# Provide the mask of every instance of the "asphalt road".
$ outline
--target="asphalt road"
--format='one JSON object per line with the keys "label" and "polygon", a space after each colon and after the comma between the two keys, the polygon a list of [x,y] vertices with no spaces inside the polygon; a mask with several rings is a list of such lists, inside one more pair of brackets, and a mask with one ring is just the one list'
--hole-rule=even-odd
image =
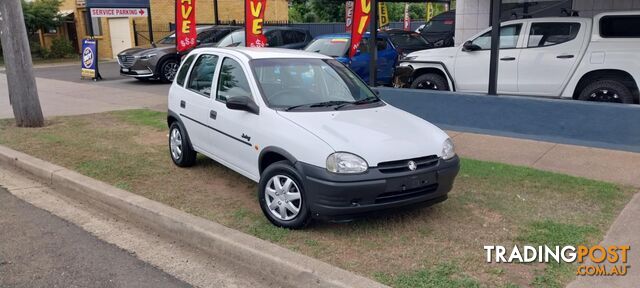
{"label": "asphalt road", "polygon": [[31,205],[17,198],[0,186],[0,287],[171,287],[190,287],[189,285],[153,267],[115,246],[100,240],[75,225]]}

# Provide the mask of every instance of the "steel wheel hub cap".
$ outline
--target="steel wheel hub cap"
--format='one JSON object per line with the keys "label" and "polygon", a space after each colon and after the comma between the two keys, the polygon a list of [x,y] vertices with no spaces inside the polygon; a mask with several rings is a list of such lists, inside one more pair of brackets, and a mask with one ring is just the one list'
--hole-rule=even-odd
{"label": "steel wheel hub cap", "polygon": [[287,221],[295,218],[300,212],[302,205],[302,200],[299,188],[295,182],[290,177],[283,175],[276,175],[267,182],[265,189],[265,198],[267,206],[271,214],[278,219]]}
{"label": "steel wheel hub cap", "polygon": [[179,129],[172,129],[170,135],[170,148],[173,159],[177,160],[181,158],[182,152],[182,138]]}

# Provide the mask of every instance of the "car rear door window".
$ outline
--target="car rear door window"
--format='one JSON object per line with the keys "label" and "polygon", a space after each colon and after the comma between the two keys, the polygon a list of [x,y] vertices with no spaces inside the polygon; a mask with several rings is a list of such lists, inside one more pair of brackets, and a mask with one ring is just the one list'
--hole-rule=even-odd
{"label": "car rear door window", "polygon": [[530,30],[528,42],[528,48],[551,46],[568,42],[575,39],[580,29],[580,23],[558,22],[556,23],[533,23]]}
{"label": "car rear door window", "polygon": [[184,86],[185,80],[190,67],[194,60],[196,56],[195,55],[191,55],[191,56],[187,58],[185,62],[183,63],[177,76],[176,79],[177,84],[181,86]]}
{"label": "car rear door window", "polygon": [[634,15],[613,15],[602,17],[600,21],[600,33],[601,37],[608,38],[640,38],[640,16]]}
{"label": "car rear door window", "polygon": [[230,58],[225,58],[222,63],[220,74],[218,81],[217,89],[216,100],[226,103],[227,99],[237,96],[246,96],[251,97],[251,91],[248,80],[240,63]]}
{"label": "car rear door window", "polygon": [[218,60],[218,56],[213,55],[209,54],[204,54],[199,57],[195,63],[189,78],[188,89],[189,89],[201,95],[206,97],[210,97],[211,93],[213,78],[216,68]]}
{"label": "car rear door window", "polygon": [[265,36],[267,40],[267,47],[277,47],[282,46],[281,35],[281,31],[277,30],[273,30],[275,31],[269,31],[265,33]]}
{"label": "car rear door window", "polygon": [[302,43],[304,42],[306,37],[305,33],[299,32],[301,31],[289,30],[284,30],[286,31],[282,31],[283,44],[285,45],[292,44]]}
{"label": "car rear door window", "polygon": [[[515,24],[501,27],[500,34],[500,48],[505,49],[516,48],[518,41],[521,29],[522,24]],[[475,45],[479,46],[483,50],[489,50],[491,47],[491,31],[488,31],[472,41]]]}

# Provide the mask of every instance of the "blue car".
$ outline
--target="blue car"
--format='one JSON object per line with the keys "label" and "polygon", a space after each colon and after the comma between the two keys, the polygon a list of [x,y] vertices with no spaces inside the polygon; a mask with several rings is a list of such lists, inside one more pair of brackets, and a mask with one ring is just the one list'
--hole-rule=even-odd
{"label": "blue car", "polygon": [[[349,59],[347,54],[351,41],[351,37],[350,33],[341,33],[337,34],[330,34],[318,36],[306,46],[305,51],[320,53],[329,56],[334,57],[339,61],[345,64],[364,80],[368,83],[369,79],[369,72],[370,54],[368,50],[370,37],[369,32],[365,34],[357,52],[353,59]],[[387,34],[379,33],[377,39],[378,58],[377,67],[377,77],[376,82],[380,85],[391,85],[394,71],[400,56]]]}

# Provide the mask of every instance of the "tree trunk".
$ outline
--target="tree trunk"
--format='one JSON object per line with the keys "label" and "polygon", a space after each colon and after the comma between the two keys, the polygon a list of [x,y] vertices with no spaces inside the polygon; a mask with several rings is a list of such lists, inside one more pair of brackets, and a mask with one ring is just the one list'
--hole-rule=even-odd
{"label": "tree trunk", "polygon": [[20,0],[0,0],[0,37],[4,54],[10,102],[13,110],[17,127],[43,127],[44,121],[32,67],[32,61],[22,9]]}

